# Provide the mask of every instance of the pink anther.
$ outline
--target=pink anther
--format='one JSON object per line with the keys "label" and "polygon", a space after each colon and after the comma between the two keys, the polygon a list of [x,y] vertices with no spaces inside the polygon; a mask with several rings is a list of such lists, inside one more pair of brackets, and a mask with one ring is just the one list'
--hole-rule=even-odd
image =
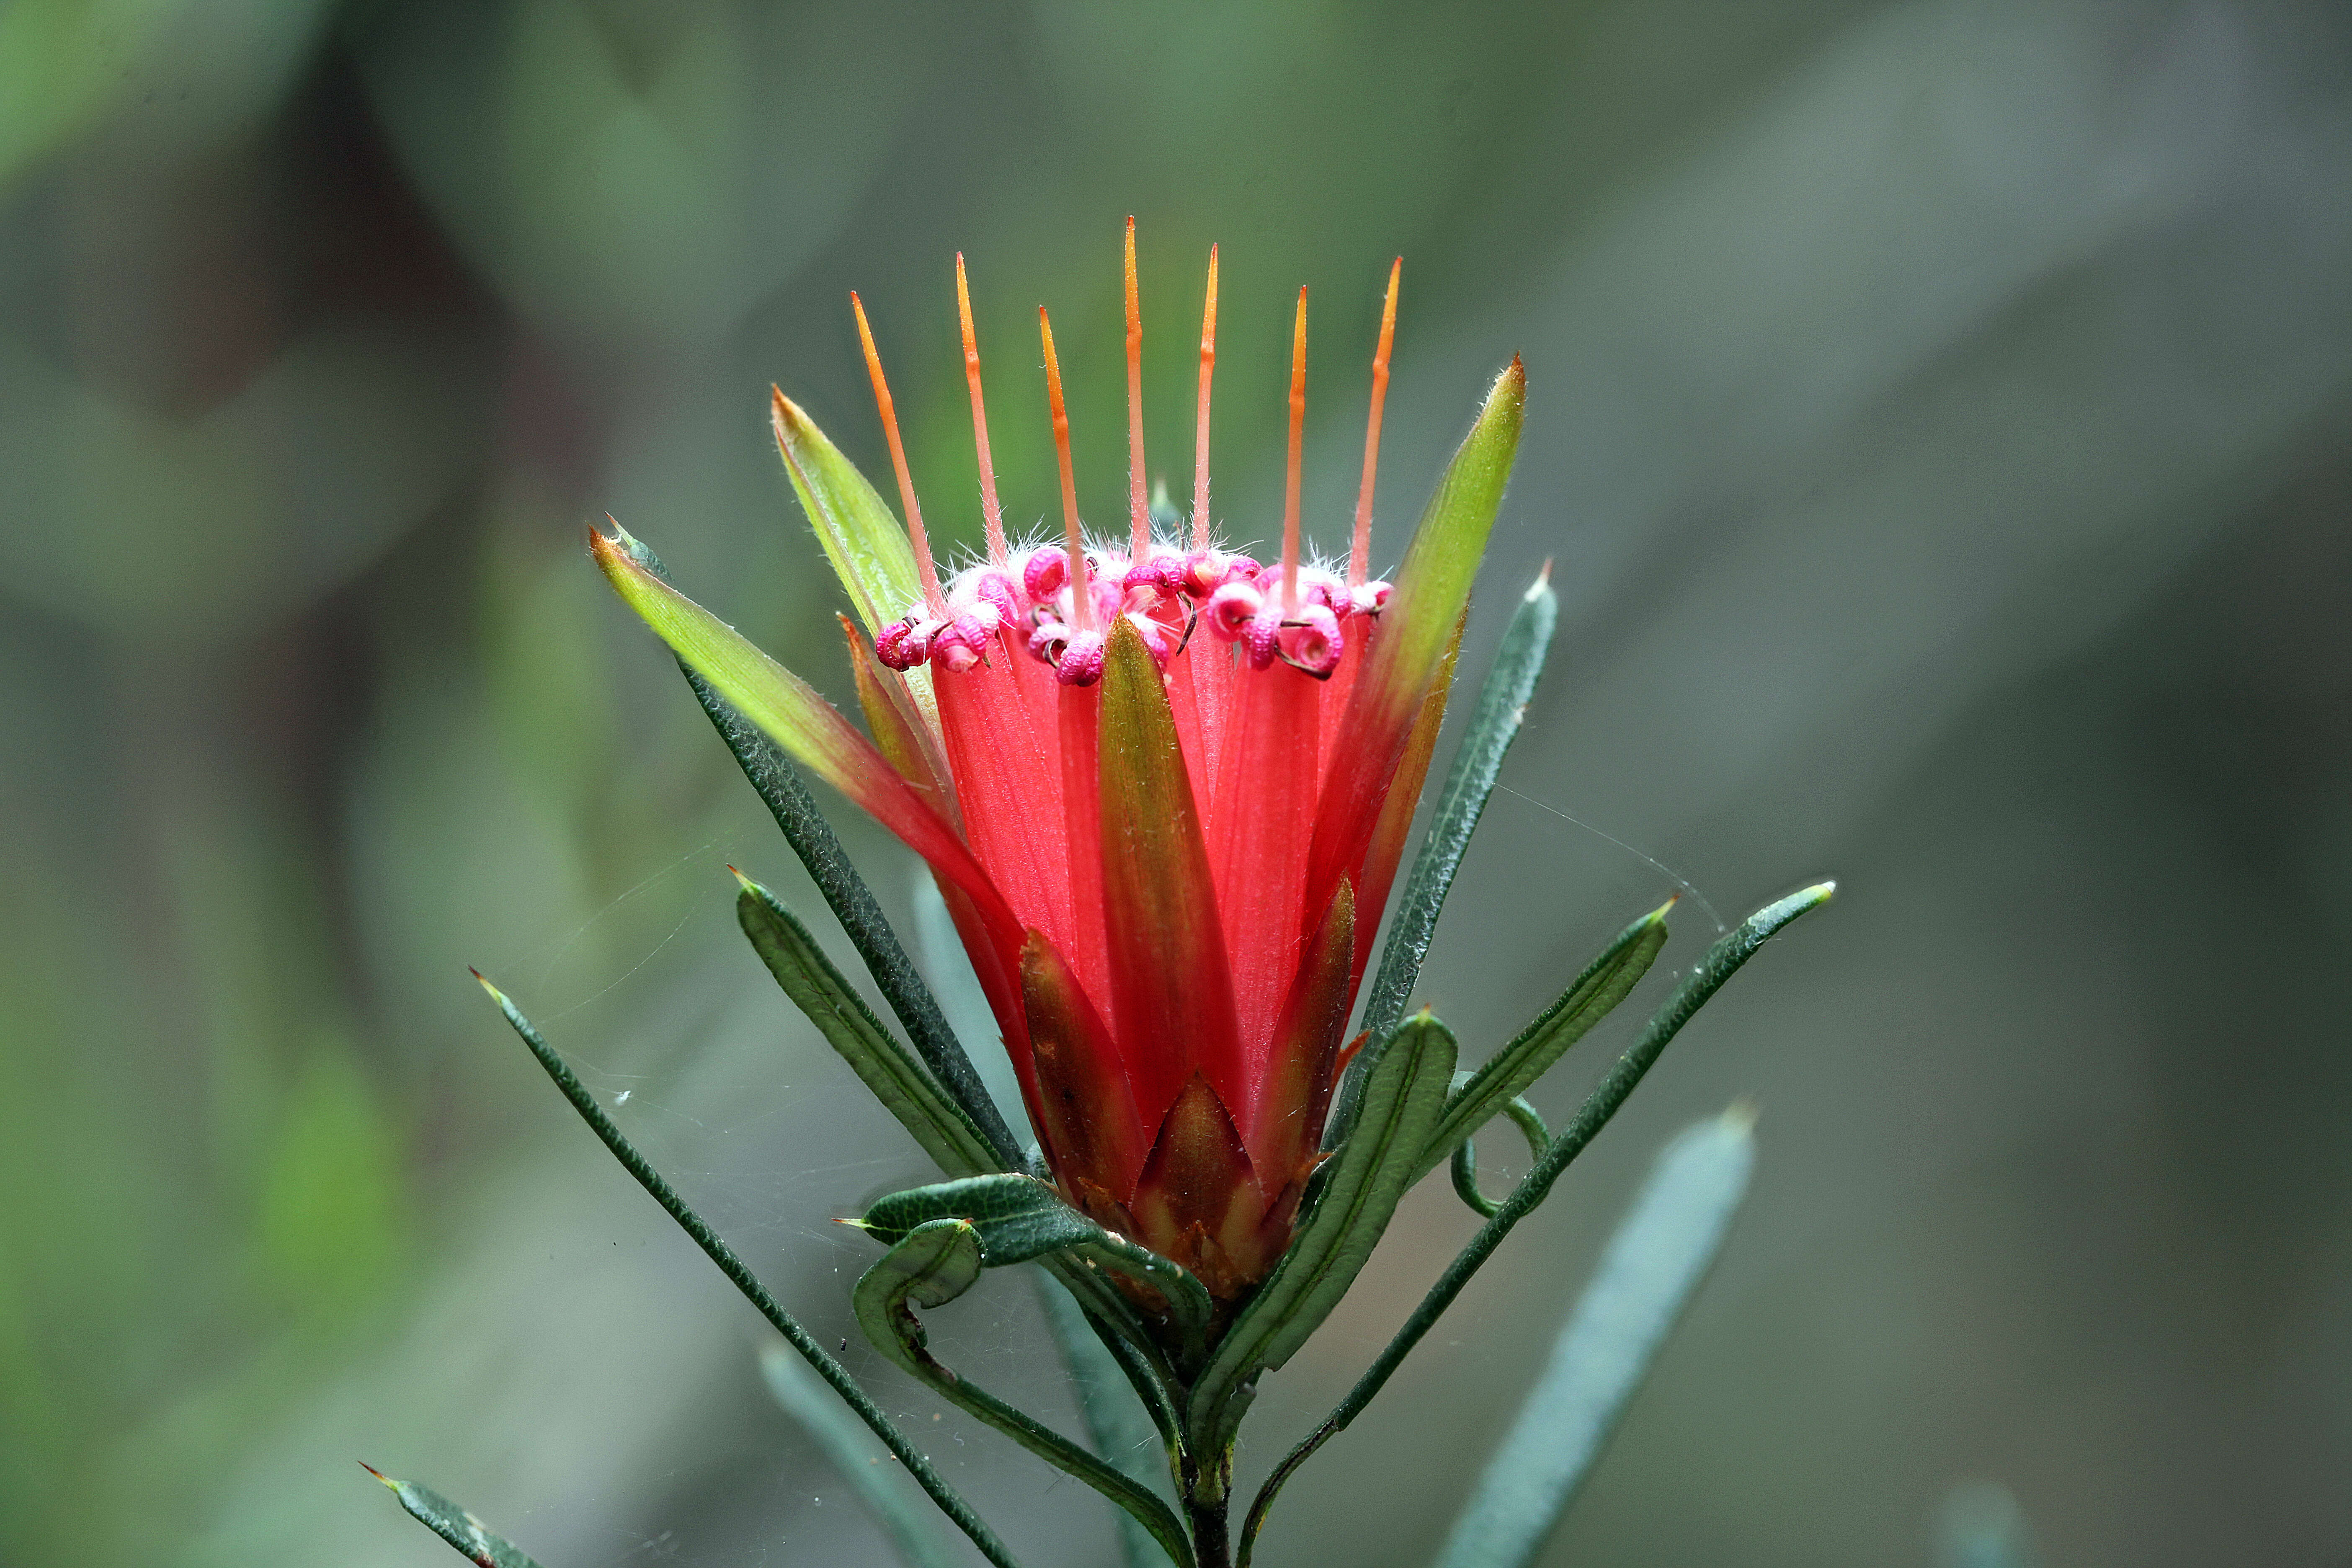
{"label": "pink anther", "polygon": [[1318,678],[1327,678],[1338,665],[1345,646],[1338,618],[1328,607],[1319,604],[1306,605],[1282,624],[1278,636],[1279,653],[1286,661]]}
{"label": "pink anther", "polygon": [[1064,588],[1068,579],[1067,553],[1062,546],[1041,546],[1025,553],[1021,562],[1021,581],[1031,601],[1039,604],[1048,603]]}
{"label": "pink anther", "polygon": [[1356,586],[1350,593],[1349,609],[1356,614],[1377,616],[1385,608],[1392,590],[1391,583],[1383,581],[1370,581]]}
{"label": "pink anther", "polygon": [[1250,583],[1235,581],[1224,583],[1211,594],[1204,616],[1212,634],[1225,642],[1242,637],[1264,607],[1264,595]]}
{"label": "pink anther", "polygon": [[910,616],[882,628],[876,637],[876,656],[887,668],[902,671],[915,668],[925,662],[929,656],[931,627]]}
{"label": "pink anther", "polygon": [[1100,679],[1106,662],[1107,647],[1105,635],[1100,630],[1089,629],[1068,637],[1054,667],[1058,679],[1064,685],[1089,686]]}

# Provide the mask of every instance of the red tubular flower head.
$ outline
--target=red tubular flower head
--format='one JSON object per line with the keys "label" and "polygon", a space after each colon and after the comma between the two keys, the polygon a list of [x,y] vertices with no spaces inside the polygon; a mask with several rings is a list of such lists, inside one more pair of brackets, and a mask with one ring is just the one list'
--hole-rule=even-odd
{"label": "red tubular flower head", "polygon": [[1049,324],[1040,319],[1064,503],[1063,540],[1023,552],[1004,545],[961,257],[959,297],[990,559],[943,585],[927,545],[871,327],[856,313],[908,526],[781,394],[776,431],[795,486],[874,642],[856,666],[872,742],[802,683],[600,535],[594,554],[618,590],[694,669],[795,757],[871,813],[931,864],[994,1013],[1053,1175],[1071,1203],[1189,1268],[1221,1299],[1245,1293],[1278,1259],[1318,1149],[1349,1016],[1442,717],[1467,595],[1517,448],[1525,378],[1516,359],[1496,381],[1417,530],[1393,585],[1366,579],[1364,557],[1396,296],[1391,272],[1350,563],[1344,576],[1301,561],[1299,455],[1305,396],[1305,295],[1300,296],[1290,389],[1290,462],[1280,561],[1266,566],[1213,547],[1205,509],[1215,274],[1204,314],[1193,516],[1189,538],[1154,538],[1141,497],[1140,319],[1129,236],[1128,284],[1130,471],[1127,538],[1088,542],[1077,514],[1061,379]]}

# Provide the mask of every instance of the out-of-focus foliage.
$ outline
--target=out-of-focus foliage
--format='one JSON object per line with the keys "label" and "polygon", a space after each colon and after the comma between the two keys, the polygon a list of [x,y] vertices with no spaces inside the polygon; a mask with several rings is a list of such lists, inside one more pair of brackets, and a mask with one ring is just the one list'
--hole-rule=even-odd
{"label": "out-of-focus foliage", "polygon": [[[882,1539],[760,1389],[744,1308],[574,1125],[462,972],[492,971],[813,1329],[845,1336],[858,1244],[826,1223],[925,1169],[740,946],[727,863],[818,907],[673,670],[581,559],[581,528],[609,510],[745,633],[846,693],[827,573],[768,442],[770,381],[882,474],[844,292],[873,310],[935,538],[980,538],[949,268],[970,260],[1001,479],[1016,527],[1055,506],[1033,312],[1052,304],[1069,381],[1082,504],[1116,519],[1123,491],[1118,225],[1139,215],[1151,467],[1184,489],[1202,256],[1223,242],[1215,510],[1242,541],[1278,517],[1285,313],[1299,282],[1314,290],[1307,515],[1327,549],[1345,540],[1380,285],[1407,258],[1377,538],[1390,560],[1490,374],[1515,349],[1529,365],[1528,434],[1463,657],[1482,668],[1518,586],[1556,557],[1559,643],[1420,982],[1480,1060],[1672,877],[1727,909],[1834,871],[1840,910],[1786,939],[1687,1036],[1578,1170],[1590,1197],[1533,1218],[1384,1397],[1286,1493],[1259,1561],[1425,1562],[1652,1150],[1691,1116],[1754,1095],[1762,1163],[1745,1221],[1548,1559],[1880,1564],[1953,1554],[1956,1485],[2011,1500],[2044,1561],[2333,1561],[2352,1552],[2352,1162],[2337,1131],[2352,1083],[2342,973],[2352,820],[2352,26],[2321,0],[1979,0],[1466,7],[625,4],[618,0],[15,0],[0,6],[0,1561],[71,1567],[436,1561],[351,1461],[431,1478],[557,1564],[884,1561]],[[1343,1392],[1470,1223],[1430,1182],[1328,1331],[1258,1393],[1244,1488]],[[1028,1562],[1102,1561],[1113,1525],[1033,1464],[857,1350],[851,1355]],[[935,1320],[943,1360],[1044,1409],[1061,1373],[1023,1283],[990,1281]],[[897,851],[842,817],[877,888],[906,885]]]}

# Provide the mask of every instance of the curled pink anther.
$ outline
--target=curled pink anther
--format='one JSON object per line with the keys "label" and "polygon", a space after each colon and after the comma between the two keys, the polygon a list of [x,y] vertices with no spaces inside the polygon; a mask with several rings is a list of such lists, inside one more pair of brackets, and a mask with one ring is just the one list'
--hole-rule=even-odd
{"label": "curled pink anther", "polygon": [[1063,685],[1089,686],[1100,679],[1106,661],[1107,640],[1102,631],[1091,629],[1071,635],[1065,644],[1055,665],[1057,679]]}
{"label": "curled pink anther", "polygon": [[1283,622],[1278,610],[1267,602],[1243,629],[1240,637],[1251,668],[1262,670],[1269,667],[1280,651]]}
{"label": "curled pink anther", "polygon": [[977,605],[988,606],[996,618],[992,630],[998,626],[1015,622],[1021,618],[1020,602],[1012,579],[1003,569],[992,566],[979,566],[960,576],[950,594],[950,603],[959,606]]}
{"label": "curled pink anther", "polygon": [[911,616],[883,627],[875,639],[877,659],[887,668],[901,671],[912,668],[925,662],[929,656],[929,630]]}
{"label": "curled pink anther", "polygon": [[1042,547],[1027,552],[1022,562],[1021,572],[1024,589],[1034,602],[1042,603],[1049,601],[1063,589],[1068,579],[1068,563],[1066,551],[1060,546]]}
{"label": "curled pink anther", "polygon": [[1226,583],[1254,583],[1259,570],[1258,563],[1248,557],[1207,549],[1184,557],[1182,585],[1187,592],[1197,597],[1206,598]]}
{"label": "curled pink anther", "polygon": [[1063,650],[1070,639],[1070,630],[1066,624],[1057,619],[1043,619],[1028,636],[1027,647],[1034,656],[1049,664],[1058,664]]}
{"label": "curled pink anther", "polygon": [[1319,604],[1302,606],[1298,613],[1283,623],[1277,635],[1280,656],[1288,663],[1318,678],[1328,678],[1338,665],[1345,646],[1338,618],[1328,606]]}
{"label": "curled pink anther", "polygon": [[931,659],[952,672],[965,672],[984,661],[987,646],[994,635],[996,616],[993,607],[981,603],[956,615],[931,640]]}
{"label": "curled pink anther", "polygon": [[1264,607],[1264,596],[1252,583],[1228,582],[1215,589],[1209,598],[1205,616],[1213,636],[1225,642],[1242,637]]}
{"label": "curled pink anther", "polygon": [[1384,581],[1371,581],[1359,585],[1351,591],[1349,609],[1357,614],[1377,616],[1385,608],[1392,590],[1391,584]]}

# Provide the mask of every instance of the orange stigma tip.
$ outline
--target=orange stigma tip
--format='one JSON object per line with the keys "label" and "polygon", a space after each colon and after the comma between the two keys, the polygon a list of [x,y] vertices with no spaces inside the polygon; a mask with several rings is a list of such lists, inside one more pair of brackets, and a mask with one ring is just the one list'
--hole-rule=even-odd
{"label": "orange stigma tip", "polygon": [[983,520],[991,562],[1000,567],[1007,565],[1008,552],[992,458],[982,394],[980,360],[969,297],[963,255],[956,254],[956,287],[965,367],[972,412],[977,462],[983,505]]}
{"label": "orange stigma tip", "polygon": [[1129,494],[1132,562],[1140,566],[1148,558],[1150,541],[1150,523],[1145,490],[1145,468],[1141,398],[1140,349],[1142,337],[1136,254],[1134,217],[1130,214],[1126,222],[1124,257],[1124,285],[1130,460]]}
{"label": "orange stigma tip", "polygon": [[1192,546],[1196,551],[1208,549],[1211,531],[1209,500],[1211,393],[1215,357],[1218,249],[1213,242],[1209,255],[1201,342],[1192,517]]}
{"label": "orange stigma tip", "polygon": [[1091,629],[1093,617],[1080,522],[1076,500],[1067,418],[1063,388],[1047,310],[1041,305],[1039,316],[1051,419],[1058,462],[1065,519],[1068,573],[1073,593],[1073,625],[1080,631]]}
{"label": "orange stigma tip", "polygon": [[1282,562],[1283,609],[1287,614],[1297,607],[1297,585],[1299,562],[1303,426],[1306,401],[1307,288],[1302,284],[1297,311],[1290,385],[1288,444]]}
{"label": "orange stigma tip", "polygon": [[870,327],[859,296],[853,289],[850,298],[878,410],[885,430],[905,510],[907,528],[926,603],[935,616],[944,616],[945,605],[911,479],[891,397]]}
{"label": "orange stigma tip", "polygon": [[1352,537],[1348,580],[1350,587],[1360,586],[1367,580],[1370,531],[1375,488],[1379,444],[1394,329],[1402,262],[1401,256],[1391,265],[1374,361],[1363,468]]}

